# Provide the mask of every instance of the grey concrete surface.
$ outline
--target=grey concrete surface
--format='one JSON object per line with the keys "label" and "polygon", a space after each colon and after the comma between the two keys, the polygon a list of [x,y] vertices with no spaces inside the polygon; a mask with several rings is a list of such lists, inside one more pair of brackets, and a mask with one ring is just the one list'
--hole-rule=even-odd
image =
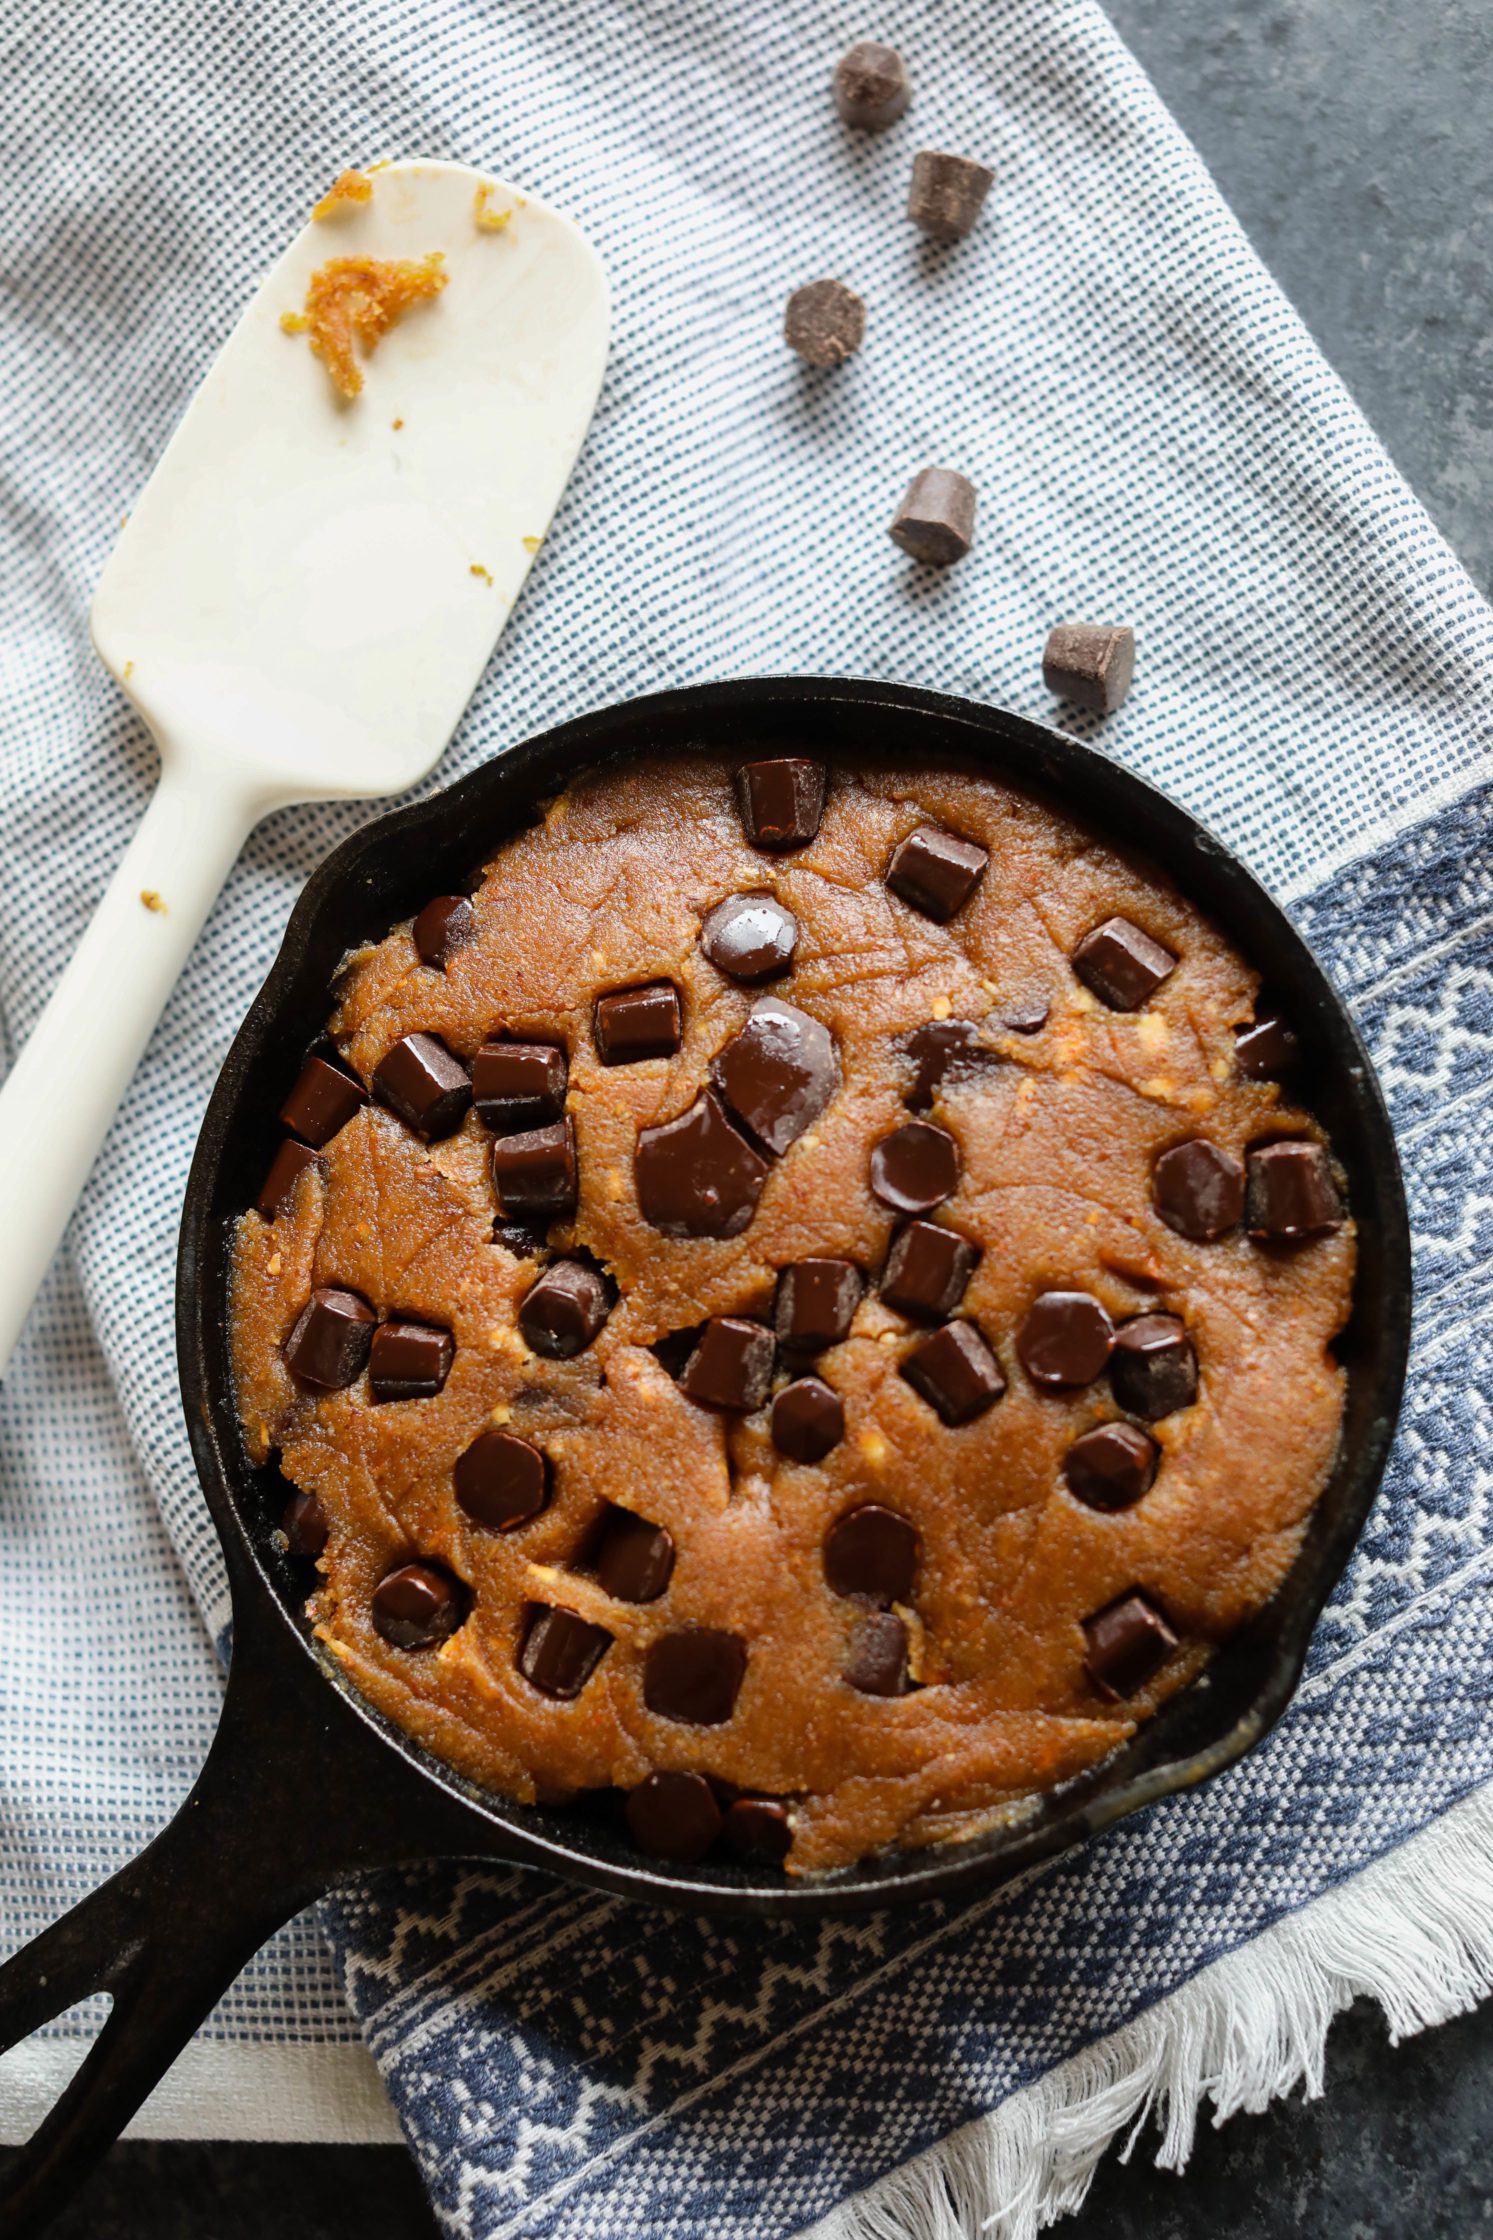
{"label": "grey concrete surface", "polygon": [[[1111,14],[1202,153],[1251,238],[1447,538],[1484,589],[1493,588],[1493,350],[1487,277],[1493,266],[1493,0],[1111,0]],[[1143,2147],[1133,2164],[1105,2163],[1085,2211],[1058,2229],[1071,2240],[1463,2240],[1493,2229],[1493,2011],[1485,2010],[1391,2051],[1376,2013],[1356,2009],[1332,2033],[1326,2097],[1204,2131],[1184,2177],[1155,2172]],[[412,2167],[397,2149],[144,2145],[121,2146],[56,2233],[58,2240],[418,2240],[436,2233]]]}

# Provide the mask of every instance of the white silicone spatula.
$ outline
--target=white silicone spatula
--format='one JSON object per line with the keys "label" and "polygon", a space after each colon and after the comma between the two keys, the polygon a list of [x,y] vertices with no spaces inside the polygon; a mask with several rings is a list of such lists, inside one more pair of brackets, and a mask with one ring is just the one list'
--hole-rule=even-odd
{"label": "white silicone spatula", "polygon": [[[460,165],[412,162],[377,169],[371,199],[307,226],[264,279],[134,506],[92,602],[93,643],[154,734],[162,758],[159,788],[86,933],[0,1090],[0,1362],[3,1368],[116,1109],[200,927],[250,828],[269,811],[297,800],[386,795],[411,787],[434,765],[460,717],[546,532],[593,413],[608,344],[608,290],[600,262],[572,221],[533,198]],[[344,402],[303,335],[286,335],[280,317],[301,311],[312,273],[335,257],[419,260],[439,251],[448,283],[435,299],[412,308],[365,360],[362,394]]]}

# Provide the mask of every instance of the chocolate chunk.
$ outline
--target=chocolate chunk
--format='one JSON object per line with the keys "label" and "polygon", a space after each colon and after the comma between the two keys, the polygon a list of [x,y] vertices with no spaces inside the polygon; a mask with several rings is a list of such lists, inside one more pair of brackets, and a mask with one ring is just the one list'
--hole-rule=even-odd
{"label": "chocolate chunk", "polygon": [[1276,1141],[1247,1153],[1248,1175],[1247,1227],[1252,1238],[1273,1241],[1294,1241],[1327,1233],[1341,1226],[1344,1210],[1326,1149],[1317,1143],[1302,1139]]}
{"label": "chocolate chunk", "polygon": [[441,1392],[454,1359],[454,1340],[449,1330],[401,1320],[391,1320],[379,1325],[373,1336],[368,1366],[371,1399],[377,1403],[432,1397]]}
{"label": "chocolate chunk", "polygon": [[1046,1388],[1070,1388],[1089,1384],[1102,1373],[1110,1357],[1115,1332],[1109,1315],[1098,1300],[1082,1291],[1048,1291],[1037,1298],[1027,1315],[1017,1337],[1017,1354],[1032,1381]]}
{"label": "chocolate chunk", "polygon": [[283,1513],[281,1527],[290,1555],[303,1558],[316,1558],[324,1551],[329,1535],[329,1521],[322,1503],[314,1493],[298,1490],[292,1494]]}
{"label": "chocolate chunk", "polygon": [[825,1025],[791,1005],[769,996],[756,1002],[744,1025],[711,1063],[711,1080],[735,1115],[768,1152],[781,1157],[824,1111],[840,1086],[841,1070],[834,1037]]}
{"label": "chocolate chunk", "polygon": [[533,1610],[518,1661],[519,1672],[539,1691],[562,1701],[577,1697],[613,1641],[611,1633],[563,1608],[539,1604]]}
{"label": "chocolate chunk", "polygon": [[644,1666],[644,1700],[649,1712],[671,1720],[702,1725],[720,1725],[731,1717],[746,1669],[747,1651],[744,1642],[734,1633],[707,1628],[695,1627],[658,1637],[647,1649]]}
{"label": "chocolate chunk", "polygon": [[1117,1328],[1110,1364],[1111,1387],[1118,1405],[1148,1421],[1157,1421],[1195,1402],[1198,1383],[1196,1356],[1181,1319],[1171,1314],[1146,1314],[1126,1320]]}
{"label": "chocolate chunk", "polygon": [[868,131],[882,131],[903,116],[911,100],[911,85],[906,66],[898,51],[880,41],[858,41],[840,59],[833,74],[833,94],[837,113],[846,124]]}
{"label": "chocolate chunk", "polygon": [[524,1339],[533,1352],[552,1359],[572,1359],[590,1345],[610,1315],[613,1296],[603,1275],[586,1261],[560,1260],[548,1267],[525,1296],[517,1318]]}
{"label": "chocolate chunk", "polygon": [[988,865],[988,852],[982,845],[962,839],[940,827],[924,824],[902,841],[892,855],[886,876],[888,886],[910,906],[939,923],[948,922],[970,897]]}
{"label": "chocolate chunk", "polygon": [[778,1342],[786,1350],[803,1354],[818,1352],[842,1342],[847,1337],[864,1288],[861,1273],[851,1262],[832,1258],[811,1258],[791,1264],[781,1272],[776,1295],[775,1319]]}
{"label": "chocolate chunk", "polygon": [[751,1222],[770,1170],[767,1159],[733,1126],[718,1095],[708,1090],[683,1114],[669,1123],[640,1130],[635,1157],[635,1176],[640,1209],[646,1221],[666,1235],[728,1237],[740,1234]]}
{"label": "chocolate chunk", "polygon": [[774,1447],[791,1459],[802,1464],[815,1464],[843,1440],[845,1424],[843,1404],[838,1394],[818,1377],[799,1378],[780,1391],[773,1402],[770,1421]]}
{"label": "chocolate chunk", "polygon": [[914,1221],[900,1231],[894,1240],[880,1284],[881,1299],[902,1314],[940,1321],[952,1315],[963,1297],[978,1257],[976,1249],[952,1230],[924,1221]]}
{"label": "chocolate chunk", "polygon": [[450,1135],[460,1123],[471,1101],[472,1083],[466,1070],[438,1037],[420,1033],[405,1036],[390,1049],[373,1076],[374,1093],[426,1141]]}
{"label": "chocolate chunk", "polygon": [[801,847],[816,837],[822,816],[826,783],[825,766],[807,758],[782,756],[745,765],[735,775],[743,827],[750,842],[764,851],[779,852]]}
{"label": "chocolate chunk", "polygon": [[1266,1014],[1236,1029],[1235,1054],[1236,1066],[1242,1075],[1255,1080],[1279,1079],[1290,1073],[1299,1061],[1299,1044],[1293,1031],[1276,1015]]}
{"label": "chocolate chunk", "polygon": [[913,1075],[905,1100],[914,1111],[927,1111],[940,1091],[977,1079],[1004,1063],[998,1054],[979,1045],[979,1029],[970,1020],[931,1021],[911,1031],[900,1046],[912,1063]]}
{"label": "chocolate chunk", "polygon": [[1086,1670],[1096,1690],[1110,1702],[1131,1696],[1151,1680],[1178,1645],[1178,1638],[1163,1614],[1142,1592],[1132,1591],[1083,1622],[1087,1639]]}
{"label": "chocolate chunk", "polygon": [[979,217],[994,177],[992,170],[975,160],[940,150],[923,150],[914,157],[906,214],[917,226],[935,240],[951,242],[969,235]]}
{"label": "chocolate chunk", "polygon": [[633,1513],[615,1507],[608,1513],[596,1546],[594,1561],[599,1584],[614,1599],[636,1604],[652,1602],[662,1594],[670,1581],[675,1559],[674,1540],[666,1530]]}
{"label": "chocolate chunk", "polygon": [[631,1834],[640,1851],[675,1864],[692,1864],[704,1857],[721,1832],[722,1814],[710,1783],[699,1773],[680,1771],[654,1772],[628,1794],[625,1812]]}
{"label": "chocolate chunk", "polygon": [[1043,657],[1043,675],[1046,688],[1057,696],[1098,714],[1113,712],[1125,698],[1133,677],[1135,651],[1133,631],[1129,627],[1078,623],[1056,625],[1049,633]]}
{"label": "chocolate chunk", "polygon": [[738,1858],[754,1864],[780,1865],[791,1847],[793,1830],[788,1809],[779,1799],[743,1795],[730,1805],[725,1815],[725,1836],[728,1847]]}
{"label": "chocolate chunk", "polygon": [[578,1180],[573,1121],[567,1118],[561,1122],[498,1138],[493,1147],[492,1166],[494,1184],[503,1214],[525,1216],[542,1214],[551,1217],[573,1213],[578,1200]]}
{"label": "chocolate chunk", "polygon": [[563,1118],[568,1081],[568,1060],[564,1049],[547,1044],[495,1040],[485,1043],[473,1058],[471,1079],[474,1105],[483,1124],[497,1134],[506,1135],[555,1124]]}
{"label": "chocolate chunk", "polygon": [[1244,1211],[1244,1169],[1227,1151],[1199,1137],[1174,1146],[1158,1157],[1153,1172],[1153,1199],[1158,1216],[1179,1235],[1193,1241],[1215,1241],[1237,1226]]}
{"label": "chocolate chunk", "polygon": [[1068,1450],[1063,1469],[1069,1489],[1078,1500],[1096,1510],[1112,1512],[1129,1508],[1149,1490],[1156,1476],[1160,1453],[1154,1440],[1135,1425],[1119,1422],[1102,1424],[1080,1436]]}
{"label": "chocolate chunk", "polygon": [[845,1681],[860,1693],[892,1699],[906,1694],[908,1683],[907,1658],[908,1650],[907,1629],[902,1619],[889,1611],[878,1611],[867,1617],[861,1625],[844,1672]]}
{"label": "chocolate chunk", "polygon": [[286,1128],[312,1147],[321,1148],[368,1100],[361,1083],[344,1070],[315,1055],[308,1059],[279,1115]]}
{"label": "chocolate chunk", "polygon": [[962,1319],[948,1323],[918,1344],[904,1359],[900,1372],[919,1394],[932,1405],[946,1425],[957,1426],[973,1420],[995,1403],[1006,1390],[1005,1378],[994,1355],[977,1326]]}
{"label": "chocolate chunk", "polygon": [[860,347],[865,331],[865,301],[844,283],[831,277],[801,285],[789,295],[785,311],[784,338],[789,347],[809,364],[820,369],[838,368]]}
{"label": "chocolate chunk", "polygon": [[957,1143],[947,1130],[930,1121],[914,1120],[901,1126],[874,1146],[870,1162],[870,1185],[876,1197],[897,1212],[912,1215],[930,1212],[952,1194],[959,1181],[960,1163]]}
{"label": "chocolate chunk", "polygon": [[920,1536],[910,1520],[883,1506],[868,1503],[840,1517],[826,1539],[824,1558],[826,1580],[833,1594],[867,1600],[880,1606],[910,1602],[920,1547]]}
{"label": "chocolate chunk", "polygon": [[787,973],[792,963],[798,939],[797,919],[772,896],[762,894],[728,896],[709,913],[702,926],[701,945],[708,960],[727,977],[752,985]]}
{"label": "chocolate chunk", "polygon": [[695,1403],[735,1412],[749,1412],[762,1405],[771,1384],[775,1351],[772,1333],[763,1324],[743,1318],[719,1317],[708,1320],[678,1379],[680,1389]]}
{"label": "chocolate chunk", "polygon": [[412,937],[418,954],[425,966],[444,970],[453,954],[472,940],[475,929],[474,911],[468,898],[461,895],[438,896],[424,906],[413,922]]}
{"label": "chocolate chunk", "polygon": [[599,1058],[604,1065],[629,1064],[677,1053],[682,1039],[681,1007],[677,988],[665,981],[611,993],[596,1000],[593,1028]]}
{"label": "chocolate chunk", "polygon": [[257,1201],[257,1209],[266,1220],[274,1220],[279,1211],[290,1203],[298,1177],[309,1167],[321,1168],[323,1163],[315,1151],[292,1137],[282,1143],[271,1166]]}
{"label": "chocolate chunk", "polygon": [[419,1560],[394,1569],[381,1580],[372,1597],[371,1612],[374,1627],[383,1639],[399,1649],[413,1650],[432,1646],[452,1636],[464,1622],[469,1605],[468,1590],[442,1566]]}
{"label": "chocolate chunk", "polygon": [[325,1391],[343,1389],[357,1378],[367,1359],[377,1318],[371,1306],[357,1293],[334,1287],[315,1288],[284,1346],[287,1366],[303,1383]]}
{"label": "chocolate chunk", "polygon": [[493,1228],[493,1240],[521,1259],[534,1257],[544,1248],[546,1241],[545,1229],[522,1223],[497,1220]]}
{"label": "chocolate chunk", "polygon": [[1111,1008],[1130,1012],[1145,1004],[1176,966],[1176,956],[1124,916],[1113,916],[1090,931],[1075,948],[1072,960],[1075,971],[1085,984]]}
{"label": "chocolate chunk", "polygon": [[973,542],[977,495],[974,485],[956,470],[930,466],[913,476],[888,532],[899,547],[921,564],[937,567],[952,566],[968,554]]}
{"label": "chocolate chunk", "polygon": [[482,1432],[454,1463],[453,1484],[457,1504],[470,1521],[492,1531],[505,1531],[526,1522],[543,1511],[548,1501],[548,1467],[544,1454],[530,1442],[506,1430],[492,1429]]}
{"label": "chocolate chunk", "polygon": [[1039,995],[1013,999],[1001,1007],[997,1023],[1008,1031],[1024,1035],[1034,1034],[1041,1031],[1047,1023],[1050,1011],[1049,1001]]}

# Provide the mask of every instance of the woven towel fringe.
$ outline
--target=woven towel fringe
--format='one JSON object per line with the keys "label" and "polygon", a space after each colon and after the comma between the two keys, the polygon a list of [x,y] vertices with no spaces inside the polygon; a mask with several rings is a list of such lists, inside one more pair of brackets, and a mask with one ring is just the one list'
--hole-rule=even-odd
{"label": "woven towel fringe", "polygon": [[1363,1995],[1381,2004],[1393,2042],[1468,2010],[1493,1991],[1493,1788],[1463,1800],[1403,1845],[1219,1961],[1142,2015],[829,2214],[803,2240],[1024,2240],[1081,2206],[1103,2154],[1122,2133],[1126,2160],[1152,2120],[1161,2133],[1157,2164],[1180,2171],[1189,2158],[1203,2101],[1212,2100],[1215,2127],[1239,2111],[1258,2112],[1300,2084],[1308,2099],[1322,2093],[1327,2034],[1334,2017]]}

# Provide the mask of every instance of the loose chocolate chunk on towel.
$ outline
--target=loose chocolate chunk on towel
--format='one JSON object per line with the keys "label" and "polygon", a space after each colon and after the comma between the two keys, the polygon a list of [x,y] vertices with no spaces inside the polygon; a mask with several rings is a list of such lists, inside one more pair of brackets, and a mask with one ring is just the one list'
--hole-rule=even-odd
{"label": "loose chocolate chunk on towel", "polygon": [[858,41],[838,60],[833,76],[833,95],[838,114],[844,123],[865,130],[881,132],[905,114],[911,99],[911,84],[905,61],[895,49],[879,41]]}
{"label": "loose chocolate chunk on towel", "polygon": [[373,1075],[373,1092],[427,1142],[450,1134],[457,1128],[471,1101],[472,1085],[467,1070],[437,1036],[420,1033],[405,1036],[393,1045]]}
{"label": "loose chocolate chunk on towel", "polygon": [[907,208],[908,217],[923,231],[938,241],[953,242],[969,235],[980,215],[995,174],[975,159],[940,150],[922,150],[914,157]]}
{"label": "loose chocolate chunk on towel", "polygon": [[1043,679],[1049,691],[1094,713],[1108,713],[1119,707],[1129,689],[1133,677],[1135,651],[1133,631],[1129,627],[1081,623],[1055,625],[1049,634],[1043,657]]}
{"label": "loose chocolate chunk on towel", "polygon": [[784,320],[784,338],[790,348],[810,365],[825,371],[840,366],[860,347],[865,331],[865,306],[861,297],[839,279],[825,278],[800,286],[788,297]]}
{"label": "loose chocolate chunk on towel", "polygon": [[956,470],[928,466],[913,477],[888,533],[899,547],[922,564],[939,567],[951,566],[969,554],[973,542],[977,495],[974,485]]}

